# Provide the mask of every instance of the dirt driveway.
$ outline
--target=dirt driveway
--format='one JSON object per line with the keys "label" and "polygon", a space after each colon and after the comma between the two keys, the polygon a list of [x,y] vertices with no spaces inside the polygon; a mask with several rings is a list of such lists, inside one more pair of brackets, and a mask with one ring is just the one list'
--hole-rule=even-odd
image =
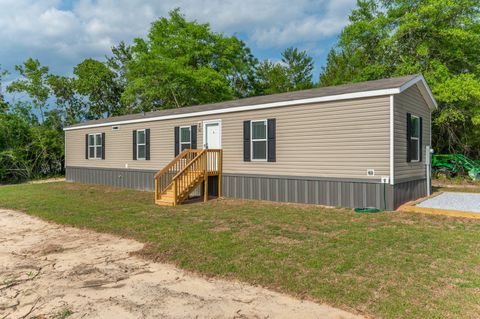
{"label": "dirt driveway", "polygon": [[265,289],[244,284],[215,279],[207,279],[193,275],[169,265],[149,262],[129,254],[144,247],[141,243],[108,235],[48,223],[22,213],[0,209],[0,318],[159,318],[359,318],[351,314],[328,306],[300,300]]}

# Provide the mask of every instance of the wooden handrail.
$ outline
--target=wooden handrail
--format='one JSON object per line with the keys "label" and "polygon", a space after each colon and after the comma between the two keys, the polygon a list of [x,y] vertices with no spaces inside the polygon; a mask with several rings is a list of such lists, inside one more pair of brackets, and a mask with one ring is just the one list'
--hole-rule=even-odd
{"label": "wooden handrail", "polygon": [[179,172],[172,178],[172,180],[176,179],[180,176],[191,166],[197,161],[198,161],[201,156],[208,151],[205,149],[203,150],[201,150],[200,154],[191,161]]}
{"label": "wooden handrail", "polygon": [[173,183],[172,174],[177,174],[186,165],[194,159],[201,150],[194,150],[186,149],[178,155],[168,164],[164,168],[154,175],[156,199],[159,199],[159,195],[165,191]]}
{"label": "wooden handrail", "polygon": [[[205,200],[207,200],[207,193],[208,177],[215,174],[221,178],[223,151],[220,149],[201,149],[189,150],[183,151],[172,161],[155,175],[155,200],[162,200],[162,196],[170,191],[173,197],[172,205],[176,205],[183,201],[198,184],[202,180],[204,181],[205,195]],[[221,187],[221,183],[219,180],[219,187]]]}
{"label": "wooden handrail", "polygon": [[167,171],[180,159],[190,151],[187,149],[185,149],[178,155],[168,164],[165,167],[155,174],[154,178],[156,178],[158,177]]}

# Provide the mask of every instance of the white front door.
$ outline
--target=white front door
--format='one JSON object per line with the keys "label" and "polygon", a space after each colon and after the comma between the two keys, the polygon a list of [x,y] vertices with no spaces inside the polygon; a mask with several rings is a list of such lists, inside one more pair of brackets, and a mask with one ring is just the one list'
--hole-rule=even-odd
{"label": "white front door", "polygon": [[204,122],[204,148],[213,149],[221,149],[221,125],[219,121],[210,121],[208,122]]}

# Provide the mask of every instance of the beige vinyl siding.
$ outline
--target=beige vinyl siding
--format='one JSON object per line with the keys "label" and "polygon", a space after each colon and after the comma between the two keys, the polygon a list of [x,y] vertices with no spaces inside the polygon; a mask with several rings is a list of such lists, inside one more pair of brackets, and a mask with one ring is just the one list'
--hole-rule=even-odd
{"label": "beige vinyl siding", "polygon": [[[395,117],[395,135],[394,146],[395,150],[394,165],[395,182],[397,183],[403,180],[419,178],[425,178],[426,174],[425,169],[425,146],[430,144],[430,131],[431,113],[429,108],[416,85],[414,85],[402,93],[394,97]],[[406,120],[407,112],[423,118],[422,133],[422,145],[421,149],[422,155],[422,162],[407,162]]]}
{"label": "beige vinyl siding", "polygon": [[[367,169],[375,169],[375,176],[369,178],[378,179],[384,175],[389,175],[389,96],[359,99],[259,110],[141,123],[118,125],[120,129],[113,132],[111,126],[97,128],[66,131],[66,166],[118,168],[145,169],[159,170],[174,158],[174,126],[198,125],[198,149],[203,146],[203,129],[201,121],[208,120],[221,119],[222,148],[224,149],[224,173],[239,173],[248,174],[353,178],[367,179]],[[276,117],[276,141],[277,145],[276,162],[243,162],[243,120],[258,120]],[[151,161],[132,160],[132,130],[150,128],[151,132]],[[106,132],[106,160],[85,160],[85,133]]]}

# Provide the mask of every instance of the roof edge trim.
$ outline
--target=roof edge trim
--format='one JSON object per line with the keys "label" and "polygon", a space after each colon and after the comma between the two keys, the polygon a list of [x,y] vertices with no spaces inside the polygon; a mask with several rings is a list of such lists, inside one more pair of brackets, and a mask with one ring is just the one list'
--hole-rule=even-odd
{"label": "roof edge trim", "polygon": [[427,104],[429,105],[430,109],[434,110],[438,108],[438,105],[429,86],[428,85],[423,75],[418,75],[418,76],[402,85],[400,88],[400,93],[404,91],[414,85],[418,85],[420,81],[424,88],[424,90],[419,89],[421,93]]}
{"label": "roof edge trim", "polygon": [[336,95],[326,96],[314,98],[277,102],[239,106],[213,110],[193,112],[182,114],[177,114],[137,119],[116,121],[94,124],[89,124],[72,127],[67,127],[63,129],[65,131],[76,130],[88,128],[102,127],[123,124],[129,124],[164,120],[193,117],[217,114],[231,113],[244,111],[264,109],[297,105],[304,104],[309,104],[322,102],[335,101],[359,98],[382,96],[401,93],[401,88],[392,88],[388,89],[366,91]]}

